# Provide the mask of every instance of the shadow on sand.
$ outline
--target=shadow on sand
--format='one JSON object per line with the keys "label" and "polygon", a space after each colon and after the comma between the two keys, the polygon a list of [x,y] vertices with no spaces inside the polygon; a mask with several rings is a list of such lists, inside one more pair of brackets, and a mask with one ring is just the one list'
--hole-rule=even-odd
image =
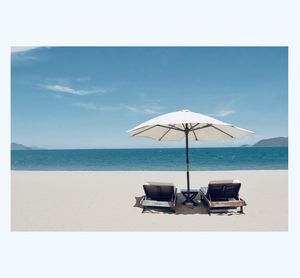
{"label": "shadow on sand", "polygon": [[[204,214],[208,215],[208,210],[206,206],[200,200],[199,194],[195,199],[196,204],[197,202],[197,206],[192,207],[188,207],[188,206],[181,204],[185,201],[185,197],[180,193],[177,193],[176,213],[175,211],[175,213],[167,209],[162,208],[158,209],[157,208],[149,209],[145,210],[144,213],[161,214],[168,214],[183,215]],[[216,212],[212,214],[217,215],[224,215],[228,216],[235,215],[240,215],[242,214],[234,211],[223,210],[225,211]],[[135,197],[135,203],[133,207],[140,208],[142,213],[143,208],[141,204],[141,200],[143,199],[143,195],[139,197]]]}
{"label": "shadow on sand", "polygon": [[[208,214],[207,208],[200,202],[199,203],[199,198],[195,200],[198,205],[191,208],[186,206],[182,204],[185,200],[184,196],[180,193],[177,194],[177,199],[176,210],[175,214],[178,215],[182,214],[186,215],[197,214]],[[165,213],[169,214],[173,214],[175,213],[170,211],[170,210],[162,208],[160,209],[153,208],[155,209],[148,209],[143,212],[145,213],[149,213],[158,214]],[[141,197],[135,197],[135,202],[134,207],[140,208],[142,210],[143,208],[141,204],[141,199],[142,201],[143,196],[139,196]]]}

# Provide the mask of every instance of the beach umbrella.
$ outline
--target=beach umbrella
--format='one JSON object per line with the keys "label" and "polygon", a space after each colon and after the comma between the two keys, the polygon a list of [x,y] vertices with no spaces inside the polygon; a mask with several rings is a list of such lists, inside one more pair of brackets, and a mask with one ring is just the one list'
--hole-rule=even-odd
{"label": "beach umbrella", "polygon": [[181,111],[173,112],[161,115],[139,125],[128,131],[131,136],[140,137],[147,137],[161,141],[174,141],[185,140],[186,146],[186,164],[187,186],[187,202],[190,202],[190,189],[189,166],[189,141],[226,140],[224,139],[236,138],[248,135],[253,134],[251,131],[237,127],[231,124],[223,122],[208,116],[199,113],[195,113],[188,110],[183,110]]}

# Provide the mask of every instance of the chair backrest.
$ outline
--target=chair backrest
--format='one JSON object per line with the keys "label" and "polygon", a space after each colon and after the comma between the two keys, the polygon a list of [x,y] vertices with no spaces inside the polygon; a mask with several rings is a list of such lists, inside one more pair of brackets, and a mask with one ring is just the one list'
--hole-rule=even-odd
{"label": "chair backrest", "polygon": [[160,201],[171,201],[174,199],[175,189],[174,185],[170,184],[156,183],[147,183],[143,185],[143,186],[147,199],[155,200]]}
{"label": "chair backrest", "polygon": [[209,182],[207,193],[207,197],[208,195],[212,200],[217,199],[237,198],[239,196],[239,192],[241,185],[241,183],[237,180],[226,180],[222,181],[213,181]]}

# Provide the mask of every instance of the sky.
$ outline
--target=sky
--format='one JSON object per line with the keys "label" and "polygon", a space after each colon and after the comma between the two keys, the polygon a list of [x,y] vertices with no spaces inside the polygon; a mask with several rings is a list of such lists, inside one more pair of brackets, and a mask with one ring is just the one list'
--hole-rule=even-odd
{"label": "sky", "polygon": [[288,47],[37,47],[13,47],[11,51],[11,141],[29,146],[53,149],[98,148],[141,148],[184,147],[184,142],[159,142],[152,139],[130,137],[126,131],[145,121],[165,113],[187,109],[207,115],[252,131],[256,134],[240,139],[210,142],[191,142],[190,147],[217,147],[238,146],[242,144],[252,144],[262,139],[281,136],[288,136]]}

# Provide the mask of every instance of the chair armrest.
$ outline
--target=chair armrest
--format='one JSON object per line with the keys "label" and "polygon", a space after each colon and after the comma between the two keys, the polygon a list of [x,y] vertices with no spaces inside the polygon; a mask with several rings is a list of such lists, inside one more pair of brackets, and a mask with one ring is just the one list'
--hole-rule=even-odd
{"label": "chair armrest", "polygon": [[147,200],[147,196],[145,194],[142,198],[142,200]]}
{"label": "chair armrest", "polygon": [[203,194],[203,198],[207,203],[210,202],[210,201],[205,194],[204,196]]}
{"label": "chair armrest", "polygon": [[238,199],[242,201],[245,203],[245,207],[247,205],[246,201],[244,199],[240,198]]}
{"label": "chair armrest", "polygon": [[141,206],[143,202],[145,199],[146,201],[146,196],[143,196],[140,201]]}

